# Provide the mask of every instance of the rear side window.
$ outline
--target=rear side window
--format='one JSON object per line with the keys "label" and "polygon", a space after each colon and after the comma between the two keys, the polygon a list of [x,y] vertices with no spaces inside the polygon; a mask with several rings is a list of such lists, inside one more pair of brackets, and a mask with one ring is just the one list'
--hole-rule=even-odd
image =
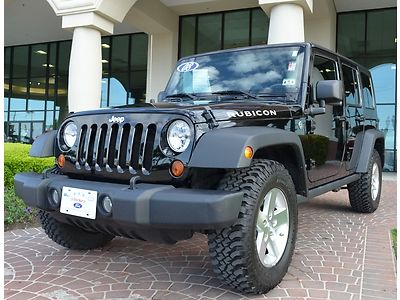
{"label": "rear side window", "polygon": [[360,105],[360,100],[358,84],[357,75],[357,70],[351,67],[346,65],[342,65],[343,74],[343,78],[345,93],[346,101],[347,105],[353,105],[357,106]]}
{"label": "rear side window", "polygon": [[363,102],[366,108],[374,108],[375,104],[372,88],[371,80],[369,76],[364,73],[361,73],[362,89],[362,96]]}

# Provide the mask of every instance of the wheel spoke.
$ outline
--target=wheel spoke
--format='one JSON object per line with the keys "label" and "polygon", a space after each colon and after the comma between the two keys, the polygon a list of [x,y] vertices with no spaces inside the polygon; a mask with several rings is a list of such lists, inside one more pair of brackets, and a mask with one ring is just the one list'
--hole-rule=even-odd
{"label": "wheel spoke", "polygon": [[257,244],[257,249],[260,259],[262,259],[265,257],[267,248],[267,243],[266,239],[268,239],[268,236],[264,233],[259,233],[257,237],[256,246]]}
{"label": "wheel spoke", "polygon": [[260,211],[259,212],[257,218],[257,231],[262,232],[264,232],[266,228],[265,221],[267,220],[267,216],[264,212]]}
{"label": "wheel spoke", "polygon": [[268,213],[268,217],[273,217],[276,204],[276,201],[279,189],[273,189],[266,195],[268,196],[269,194],[268,200],[268,207],[267,205]]}
{"label": "wheel spoke", "polygon": [[279,208],[274,212],[273,221],[274,227],[278,228],[283,225],[287,225],[288,223],[288,221],[287,208]]}
{"label": "wheel spoke", "polygon": [[275,237],[270,237],[267,243],[268,255],[272,256],[274,259],[272,260],[275,260],[279,255],[280,257],[280,252],[277,244],[275,239],[277,238]]}

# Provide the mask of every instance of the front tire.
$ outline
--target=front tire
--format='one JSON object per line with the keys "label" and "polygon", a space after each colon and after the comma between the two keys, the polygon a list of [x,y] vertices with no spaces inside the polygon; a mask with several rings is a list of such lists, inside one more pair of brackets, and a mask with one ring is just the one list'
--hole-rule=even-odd
{"label": "front tire", "polygon": [[271,160],[255,160],[250,167],[231,171],[221,181],[219,189],[229,191],[244,191],[244,197],[238,219],[231,227],[223,229],[208,235],[209,243],[209,250],[214,271],[226,284],[241,292],[257,294],[267,292],[276,286],[282,279],[287,271],[293,254],[297,231],[297,205],[295,188],[291,177],[283,165]]}
{"label": "front tire", "polygon": [[115,237],[108,234],[97,232],[88,232],[84,230],[74,226],[60,222],[54,218],[46,211],[40,210],[39,212],[39,216],[42,226],[46,233],[53,241],[62,246],[70,249],[77,250],[88,250],[98,248],[103,246],[113,239]]}
{"label": "front tire", "polygon": [[382,165],[379,153],[374,149],[371,157],[368,163],[368,168],[367,173],[361,175],[361,177],[356,181],[352,183],[348,184],[348,191],[350,203],[354,211],[364,213],[372,213],[378,208],[380,200],[382,180]]}

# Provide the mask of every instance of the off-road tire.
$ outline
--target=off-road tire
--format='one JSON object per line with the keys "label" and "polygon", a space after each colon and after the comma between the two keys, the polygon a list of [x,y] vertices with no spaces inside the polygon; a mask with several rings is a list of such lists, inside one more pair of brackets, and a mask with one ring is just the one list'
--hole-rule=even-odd
{"label": "off-road tire", "polygon": [[[356,181],[352,183],[348,184],[348,191],[350,203],[353,210],[357,212],[366,213],[372,213],[378,208],[380,200],[382,181],[382,165],[381,161],[380,156],[376,150],[374,149],[371,157],[368,163],[368,168],[367,173],[362,174],[360,178]],[[373,166],[376,162],[379,172],[379,189],[378,194],[375,200],[373,200],[371,188],[372,180],[372,174]]]}
{"label": "off-road tire", "polygon": [[98,248],[103,246],[113,239],[115,237],[106,233],[88,232],[74,226],[60,222],[54,218],[46,211],[40,210],[39,212],[39,216],[42,226],[46,233],[53,241],[62,246],[70,249],[77,250],[88,250]]}
{"label": "off-road tire", "polygon": [[[297,231],[297,205],[295,188],[292,178],[282,164],[269,160],[254,160],[251,167],[233,170],[224,176],[219,185],[219,190],[244,192],[244,197],[237,221],[230,227],[208,234],[209,251],[214,271],[222,281],[240,292],[255,294],[264,293],[272,289],[282,280],[288,269],[293,254]],[[278,188],[283,191],[286,197],[289,211],[289,230],[287,243],[282,256],[278,262],[272,267],[267,267],[263,265],[258,255],[256,247],[256,217],[265,196],[271,188]]]}

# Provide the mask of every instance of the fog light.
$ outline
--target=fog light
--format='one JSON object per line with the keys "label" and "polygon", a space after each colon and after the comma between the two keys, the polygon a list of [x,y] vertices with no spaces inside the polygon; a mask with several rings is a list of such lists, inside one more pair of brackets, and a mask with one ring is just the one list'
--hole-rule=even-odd
{"label": "fog light", "polygon": [[58,207],[60,203],[60,197],[59,192],[55,189],[51,189],[49,192],[49,201],[52,207]]}
{"label": "fog light", "polygon": [[111,214],[112,208],[112,201],[110,197],[109,196],[105,196],[102,200],[102,207],[103,209],[106,214]]}
{"label": "fog light", "polygon": [[183,162],[179,160],[175,160],[171,165],[170,171],[173,176],[176,177],[180,177],[183,173],[185,168]]}

